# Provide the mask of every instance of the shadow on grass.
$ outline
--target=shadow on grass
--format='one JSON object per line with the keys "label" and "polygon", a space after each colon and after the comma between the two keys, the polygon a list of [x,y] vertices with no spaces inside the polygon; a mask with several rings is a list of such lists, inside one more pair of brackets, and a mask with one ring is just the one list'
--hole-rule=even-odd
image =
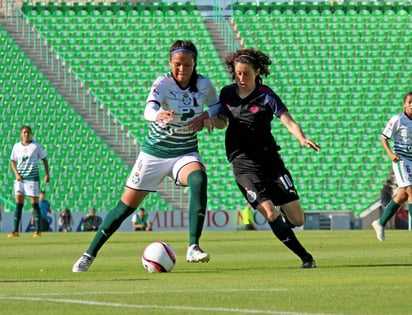
{"label": "shadow on grass", "polygon": [[379,268],[392,267],[412,267],[412,263],[389,263],[387,264],[342,264],[318,266],[319,270],[321,267],[322,269],[327,268],[371,268],[375,267]]}

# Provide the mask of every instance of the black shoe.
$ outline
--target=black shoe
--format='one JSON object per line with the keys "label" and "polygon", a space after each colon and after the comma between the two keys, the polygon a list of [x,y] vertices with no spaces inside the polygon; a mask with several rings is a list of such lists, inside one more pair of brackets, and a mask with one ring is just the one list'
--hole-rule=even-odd
{"label": "black shoe", "polygon": [[302,263],[303,262],[300,268],[316,268],[316,263],[312,256],[309,256],[304,259],[302,259]]}

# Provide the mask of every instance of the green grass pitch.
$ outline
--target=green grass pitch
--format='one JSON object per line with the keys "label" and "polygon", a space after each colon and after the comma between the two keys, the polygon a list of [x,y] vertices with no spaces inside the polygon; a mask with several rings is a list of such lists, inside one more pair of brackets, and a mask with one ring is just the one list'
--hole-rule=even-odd
{"label": "green grass pitch", "polygon": [[[104,245],[88,273],[72,273],[71,268],[74,262],[87,247],[94,233],[44,233],[40,239],[32,238],[32,234],[24,233],[18,238],[8,239],[6,234],[0,234],[0,314],[159,314],[177,315],[208,314],[378,314],[412,314],[412,264],[411,231],[386,231],[387,241],[380,243],[375,237],[374,231],[365,231],[296,231],[298,237],[315,258],[319,267],[315,269],[299,269],[300,261],[276,239],[270,231],[233,231],[219,232],[205,231],[200,245],[211,254],[211,262],[202,264],[190,264],[185,261],[188,232],[118,232]],[[177,255],[177,263],[172,273],[148,274],[141,265],[141,253],[146,245],[159,239],[173,245]]]}

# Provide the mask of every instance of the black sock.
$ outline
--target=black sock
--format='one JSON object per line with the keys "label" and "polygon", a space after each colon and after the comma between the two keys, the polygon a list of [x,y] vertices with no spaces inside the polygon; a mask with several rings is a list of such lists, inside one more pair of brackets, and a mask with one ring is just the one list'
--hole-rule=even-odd
{"label": "black sock", "polygon": [[34,223],[35,232],[40,232],[40,225],[41,211],[38,203],[33,203],[35,204],[32,204],[33,211]]}
{"label": "black sock", "polygon": [[14,217],[14,232],[18,232],[19,231],[19,227],[21,220],[22,212],[24,204],[17,203]]}
{"label": "black sock", "polygon": [[273,221],[268,223],[276,237],[286,246],[304,261],[305,261],[312,257],[299,242],[294,233],[283,220],[281,214]]}

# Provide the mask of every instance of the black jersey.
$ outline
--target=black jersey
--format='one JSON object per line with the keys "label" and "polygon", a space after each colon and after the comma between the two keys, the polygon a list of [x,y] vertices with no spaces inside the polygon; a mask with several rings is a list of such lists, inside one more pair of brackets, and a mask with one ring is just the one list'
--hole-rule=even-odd
{"label": "black jersey", "polygon": [[236,92],[236,83],[223,88],[220,93],[220,101],[224,109],[224,115],[228,117],[229,123],[226,132],[225,144],[227,157],[230,162],[239,154],[244,154],[252,158],[275,153],[280,149],[277,145],[275,140],[271,132],[271,122],[274,116],[278,117],[283,113],[287,111],[286,107],[278,95],[277,95],[268,87],[264,85],[258,85],[256,88],[248,97],[241,99]]}

